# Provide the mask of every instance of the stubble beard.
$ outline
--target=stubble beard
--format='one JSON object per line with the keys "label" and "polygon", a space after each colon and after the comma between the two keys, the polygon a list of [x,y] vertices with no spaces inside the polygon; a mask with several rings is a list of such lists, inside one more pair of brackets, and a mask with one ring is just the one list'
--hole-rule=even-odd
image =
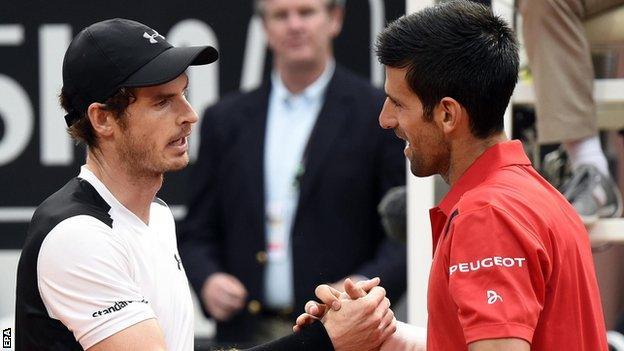
{"label": "stubble beard", "polygon": [[124,131],[124,137],[122,142],[117,145],[117,150],[120,160],[122,166],[128,174],[132,175],[136,179],[147,179],[162,178],[165,172],[169,171],[171,167],[167,165],[156,157],[157,152],[157,148],[153,145],[149,143],[143,138],[136,138],[126,131]]}
{"label": "stubble beard", "polygon": [[448,173],[450,162],[450,145],[440,141],[433,150],[437,150],[436,152],[426,155],[420,152],[420,153],[412,149],[408,158],[410,162],[410,172],[417,177],[426,177],[439,174],[444,178]]}

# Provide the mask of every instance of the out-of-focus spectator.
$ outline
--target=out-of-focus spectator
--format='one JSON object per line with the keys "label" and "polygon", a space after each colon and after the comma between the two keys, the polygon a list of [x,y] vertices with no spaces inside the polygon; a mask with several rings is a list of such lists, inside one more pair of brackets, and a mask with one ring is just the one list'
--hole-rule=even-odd
{"label": "out-of-focus spectator", "polygon": [[328,282],[341,289],[344,278],[380,277],[391,299],[404,293],[406,278],[406,248],[385,238],[376,207],[386,190],[405,183],[405,169],[401,143],[392,133],[379,128],[377,120],[385,94],[334,62],[332,42],[342,29],[343,7],[337,0],[260,0],[255,2],[257,13],[261,16],[273,56],[273,70],[270,78],[258,90],[227,96],[206,112],[202,124],[200,154],[193,170],[193,192],[190,198],[188,215],[180,230],[181,255],[191,282],[207,314],[217,320],[217,340],[221,342],[260,342],[290,332],[294,318],[293,306],[301,307],[309,299],[318,283]]}
{"label": "out-of-focus spectator", "polygon": [[570,161],[572,172],[570,180],[560,189],[573,205],[586,223],[592,223],[600,217],[619,217],[622,212],[622,200],[620,192],[610,175],[607,160],[601,146],[596,123],[596,107],[593,97],[593,84],[594,74],[590,52],[590,47],[583,24],[586,19],[623,4],[624,0],[561,0],[555,1],[533,0],[521,0],[520,9],[523,19],[523,28],[524,40],[535,88],[538,138],[541,143],[562,143]]}

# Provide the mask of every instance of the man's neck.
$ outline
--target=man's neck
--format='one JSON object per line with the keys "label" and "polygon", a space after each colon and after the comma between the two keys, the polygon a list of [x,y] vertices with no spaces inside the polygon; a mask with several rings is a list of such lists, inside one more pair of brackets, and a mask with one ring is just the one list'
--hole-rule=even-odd
{"label": "man's neck", "polygon": [[304,91],[309,86],[315,82],[323,73],[330,59],[329,57],[321,62],[310,63],[295,65],[288,65],[280,63],[278,59],[275,62],[275,67],[284,85],[291,94],[298,94]]}
{"label": "man's neck", "polygon": [[117,157],[106,157],[100,152],[95,151],[97,155],[90,150],[88,153],[86,164],[88,168],[106,187],[119,202],[145,223],[149,224],[150,208],[151,203],[162,185],[163,179],[162,174],[156,174],[150,175],[134,172],[129,168],[132,166],[124,166]]}
{"label": "man's neck", "polygon": [[468,136],[464,139],[455,141],[451,147],[451,157],[447,180],[447,181],[452,187],[455,183],[475,161],[480,156],[488,149],[494,145],[509,140],[503,131],[494,135],[484,139],[478,139],[471,135]]}

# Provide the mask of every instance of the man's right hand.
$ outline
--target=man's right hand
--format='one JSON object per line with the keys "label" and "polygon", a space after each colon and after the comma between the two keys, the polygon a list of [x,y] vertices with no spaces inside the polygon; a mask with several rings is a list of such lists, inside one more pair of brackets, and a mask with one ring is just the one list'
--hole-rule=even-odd
{"label": "man's right hand", "polygon": [[233,315],[244,307],[247,295],[247,292],[243,284],[235,277],[229,274],[218,272],[209,276],[204,283],[201,293],[201,297],[209,312],[216,321],[225,321],[231,318]]}
{"label": "man's right hand", "polygon": [[[301,315],[297,318],[297,324],[293,329],[298,331],[305,326],[314,322],[315,320],[320,319],[331,309],[335,311],[340,310],[341,306],[345,299],[357,299],[365,295],[372,287],[377,285],[379,282],[372,281],[353,283],[349,281],[345,283],[346,292],[342,294],[327,285],[318,286],[315,292],[316,295],[322,303],[314,301],[309,301],[305,307],[305,313]],[[412,351],[426,351],[426,329],[413,326],[400,322],[396,322],[396,331],[386,339],[381,345],[379,351],[393,351],[397,350]]]}
{"label": "man's right hand", "polygon": [[296,324],[293,328],[293,332],[299,332],[301,328],[312,323],[316,320],[320,320],[326,313],[330,309],[337,311],[341,309],[341,300],[356,299],[364,296],[380,283],[380,279],[377,277],[372,279],[359,281],[355,283],[348,277],[344,283],[345,292],[341,292],[332,287],[331,285],[325,284],[318,286],[315,290],[315,294],[321,303],[312,300],[307,302],[304,308],[305,312],[296,319]]}
{"label": "man's right hand", "polygon": [[366,295],[353,300],[342,300],[340,310],[329,309],[321,320],[329,336],[336,351],[349,351],[378,350],[382,343],[396,331],[396,320],[390,306],[390,302],[385,296],[385,290],[380,287],[375,287]]}

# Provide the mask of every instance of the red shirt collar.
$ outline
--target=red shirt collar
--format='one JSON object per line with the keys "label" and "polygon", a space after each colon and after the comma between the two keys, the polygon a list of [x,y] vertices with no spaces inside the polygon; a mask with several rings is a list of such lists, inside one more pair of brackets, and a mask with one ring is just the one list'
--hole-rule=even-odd
{"label": "red shirt collar", "polygon": [[489,148],[473,162],[452,187],[437,207],[431,210],[439,209],[448,217],[452,209],[457,203],[464,193],[476,187],[488,177],[491,173],[497,169],[512,165],[530,165],[531,163],[525,153],[521,142],[516,139],[511,141],[501,142],[494,145]]}

